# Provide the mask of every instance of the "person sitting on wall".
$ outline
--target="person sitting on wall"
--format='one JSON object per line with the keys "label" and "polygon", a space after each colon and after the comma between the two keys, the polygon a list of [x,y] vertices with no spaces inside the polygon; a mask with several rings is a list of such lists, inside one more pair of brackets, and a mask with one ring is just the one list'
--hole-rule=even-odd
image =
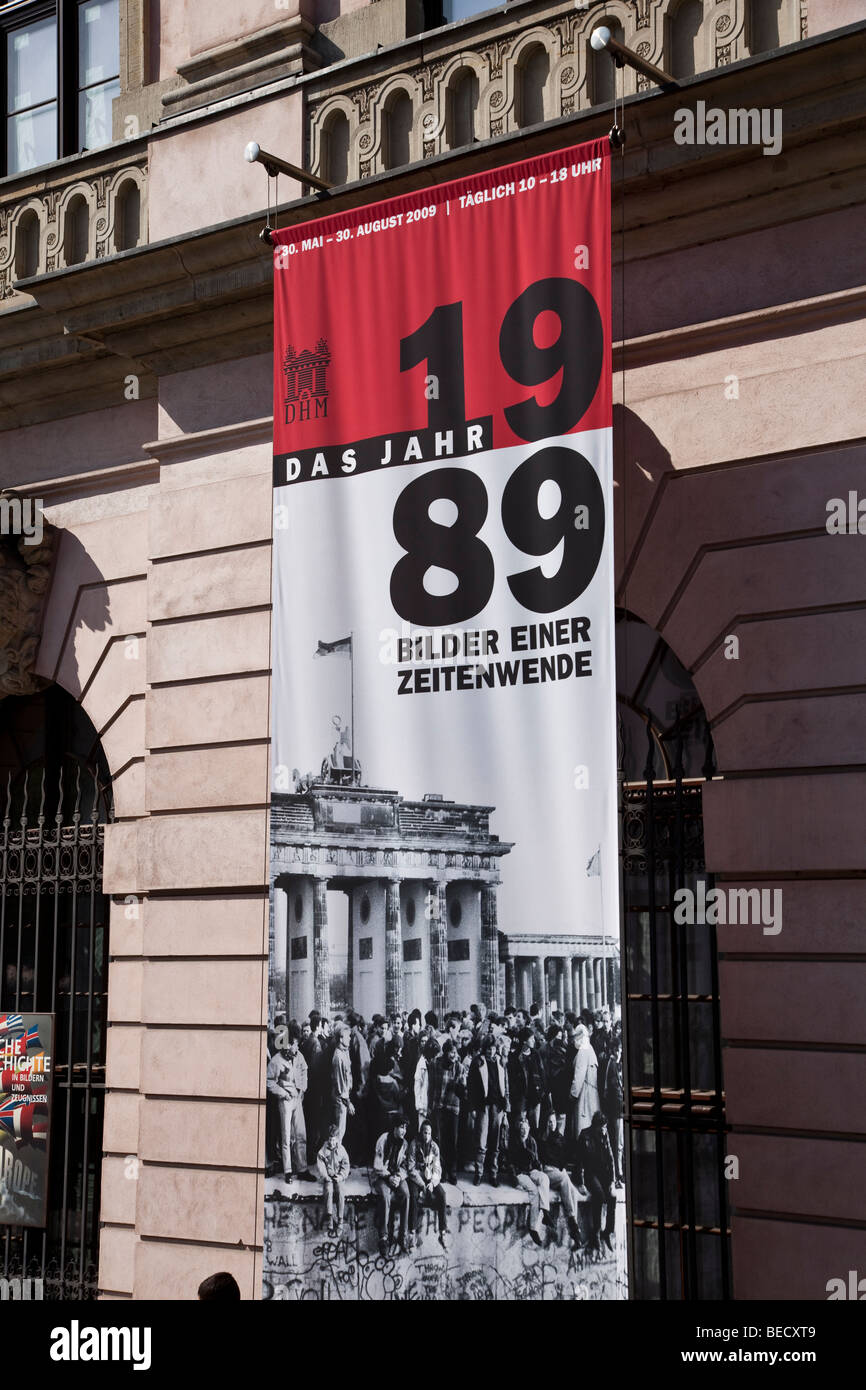
{"label": "person sitting on wall", "polygon": [[381,1135],[377,1141],[374,1160],[374,1186],[377,1196],[374,1220],[379,1239],[379,1255],[388,1255],[389,1245],[395,1243],[394,1228],[395,1216],[399,1221],[399,1247],[404,1254],[408,1253],[407,1226],[410,1198],[407,1184],[408,1168],[407,1122],[402,1116],[398,1116],[390,1129]]}
{"label": "person sitting on wall", "polygon": [[348,1154],[342,1144],[338,1123],[331,1123],[328,1138],[319,1151],[317,1157],[317,1169],[323,1184],[323,1193],[325,1204],[325,1211],[329,1226],[329,1234],[333,1239],[338,1235],[344,1219],[345,1202],[343,1186],[350,1174],[351,1167]]}
{"label": "person sitting on wall", "polygon": [[512,1138],[510,1157],[517,1185],[530,1195],[530,1211],[529,1234],[534,1243],[539,1246],[543,1243],[540,1232],[542,1223],[551,1227],[550,1194],[550,1182],[541,1165],[536,1144],[530,1133],[530,1125],[527,1117],[524,1113],[519,1119],[516,1132]]}
{"label": "person sitting on wall", "polygon": [[303,1175],[307,1169],[307,1139],[303,1103],[308,1077],[307,1064],[299,1051],[300,1027],[293,1021],[287,1028],[285,1045],[269,1060],[267,1071],[267,1091],[276,1097],[279,1107],[281,1156],[285,1182],[291,1184],[296,1174]]}
{"label": "person sitting on wall", "polygon": [[448,1224],[447,1219],[447,1197],[442,1182],[442,1168],[439,1148],[432,1136],[432,1126],[428,1118],[421,1122],[419,1134],[410,1148],[408,1175],[410,1199],[410,1248],[420,1238],[423,1208],[430,1207],[435,1211],[438,1219],[438,1239],[443,1249],[447,1249]]}
{"label": "person sitting on wall", "polygon": [[[589,1197],[590,1219],[589,1251],[601,1255],[603,1243],[612,1254],[614,1250],[613,1239],[616,1215],[615,1175],[614,1162],[604,1116],[599,1110],[593,1114],[590,1126],[581,1133],[577,1145],[575,1175],[578,1179],[578,1191],[582,1197]],[[605,1229],[601,1233],[601,1208],[606,1205]]]}
{"label": "person sitting on wall", "polygon": [[547,1129],[540,1143],[540,1156],[544,1172],[548,1178],[551,1190],[557,1193],[575,1249],[583,1249],[586,1243],[581,1236],[578,1221],[579,1196],[567,1170],[567,1142],[563,1133],[559,1130],[556,1113],[552,1109],[548,1116]]}

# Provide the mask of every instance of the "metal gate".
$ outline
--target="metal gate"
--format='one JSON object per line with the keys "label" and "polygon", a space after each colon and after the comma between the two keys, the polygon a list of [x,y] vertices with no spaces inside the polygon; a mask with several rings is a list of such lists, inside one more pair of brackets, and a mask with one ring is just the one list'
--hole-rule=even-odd
{"label": "metal gate", "polygon": [[[627,999],[630,1093],[632,1298],[721,1300],[730,1296],[729,1243],[725,1175],[725,1117],[720,1034],[716,933],[712,924],[685,925],[674,921],[675,892],[706,879],[708,892],[712,881],[705,871],[701,791],[713,768],[712,742],[701,710],[692,707],[663,741],[650,721],[647,725],[647,757],[642,780],[622,783],[623,906],[625,918],[624,992]],[[683,775],[684,728],[690,723],[693,754],[696,735],[704,740],[705,756],[701,777]],[[673,756],[657,778],[659,758],[666,761],[665,744]]]}
{"label": "metal gate", "polygon": [[78,1300],[96,1298],[98,1273],[99,1198],[105,1078],[108,941],[108,902],[102,891],[104,821],[109,815],[107,792],[94,767],[71,754],[8,776],[0,804],[4,804],[0,853],[0,1010],[18,1012],[49,1011],[55,1014],[52,1133],[50,1137],[48,1218],[45,1230],[0,1225],[0,1249],[4,1279],[42,1278],[45,1299]]}

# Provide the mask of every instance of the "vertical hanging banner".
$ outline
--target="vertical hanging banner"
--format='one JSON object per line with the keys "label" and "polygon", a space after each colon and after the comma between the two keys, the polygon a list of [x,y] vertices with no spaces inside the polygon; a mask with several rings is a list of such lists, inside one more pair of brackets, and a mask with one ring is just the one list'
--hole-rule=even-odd
{"label": "vertical hanging banner", "polygon": [[0,1013],[0,1225],[45,1227],[47,1217],[49,1140],[51,1120],[54,1015],[49,1013]]}
{"label": "vertical hanging banner", "polygon": [[626,1297],[613,620],[609,146],[606,138],[275,233],[274,486],[270,997],[263,1297],[370,1299],[609,1299]]}

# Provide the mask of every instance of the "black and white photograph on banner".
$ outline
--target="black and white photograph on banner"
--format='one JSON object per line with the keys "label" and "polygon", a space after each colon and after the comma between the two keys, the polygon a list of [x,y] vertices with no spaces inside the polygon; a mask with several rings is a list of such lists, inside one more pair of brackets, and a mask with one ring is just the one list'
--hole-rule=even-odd
{"label": "black and white photograph on banner", "polygon": [[[375,419],[349,379],[324,375],[343,354],[338,341],[320,338],[313,364],[295,346],[307,323],[294,297],[277,314],[285,337],[286,429],[275,449],[274,504],[270,981],[265,1188],[264,1298],[611,1299],[626,1297],[623,1081],[614,710],[610,427],[605,422],[604,283],[564,277],[523,282],[521,268],[495,265],[482,299],[464,265],[466,304],[433,311],[442,332],[484,334],[469,311],[476,301],[502,328],[498,349],[512,383],[500,387],[483,362],[464,364],[475,412],[545,371],[544,402],[564,371],[554,403],[504,409],[518,441],[492,417],[432,435],[368,440],[332,478],[334,453],[290,452],[349,426],[331,422],[328,391],[346,398],[346,420]],[[471,235],[473,194],[462,186],[439,191],[444,284],[381,322],[381,338],[402,336],[400,371],[421,363],[407,327],[453,290],[458,250]],[[604,244],[605,217],[595,202],[606,163],[594,148],[538,178],[560,186],[542,198],[562,218],[577,207]],[[305,380],[323,414],[299,436],[294,399]],[[444,424],[432,405],[395,377],[398,407]],[[513,240],[532,206],[506,203],[495,224]],[[536,169],[519,166],[498,176],[498,187],[534,189]],[[411,284],[414,243],[408,240],[393,271]],[[376,240],[350,252],[363,265],[385,254]],[[552,233],[551,266],[576,259]],[[559,342],[542,350],[533,337],[558,325]],[[337,272],[352,264],[344,250],[331,253]],[[373,327],[358,304],[356,322],[364,335]],[[428,371],[440,349],[425,337]]]}

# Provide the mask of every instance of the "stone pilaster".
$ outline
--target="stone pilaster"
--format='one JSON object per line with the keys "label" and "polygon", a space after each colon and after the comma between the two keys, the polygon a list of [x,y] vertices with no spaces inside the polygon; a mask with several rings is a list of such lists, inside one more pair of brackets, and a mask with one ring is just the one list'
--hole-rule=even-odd
{"label": "stone pilaster", "polygon": [[327,880],[316,878],[314,882],[314,917],[313,950],[314,992],[315,1006],[323,1016],[330,1017],[330,970],[327,903]]}
{"label": "stone pilaster", "polygon": [[396,879],[386,882],[385,928],[385,1008],[388,1016],[403,1008],[403,972],[402,929],[400,911],[400,880]]}
{"label": "stone pilaster", "polygon": [[427,885],[428,901],[430,905],[429,929],[430,960],[432,996],[432,1008],[439,1020],[440,1027],[443,1026],[448,1007],[447,975],[448,971],[447,949],[446,885],[443,881]]}
{"label": "stone pilaster", "polygon": [[496,884],[483,884],[481,888],[481,981],[480,985],[481,1001],[488,1009],[496,1012],[500,1011],[499,990],[497,908]]}

